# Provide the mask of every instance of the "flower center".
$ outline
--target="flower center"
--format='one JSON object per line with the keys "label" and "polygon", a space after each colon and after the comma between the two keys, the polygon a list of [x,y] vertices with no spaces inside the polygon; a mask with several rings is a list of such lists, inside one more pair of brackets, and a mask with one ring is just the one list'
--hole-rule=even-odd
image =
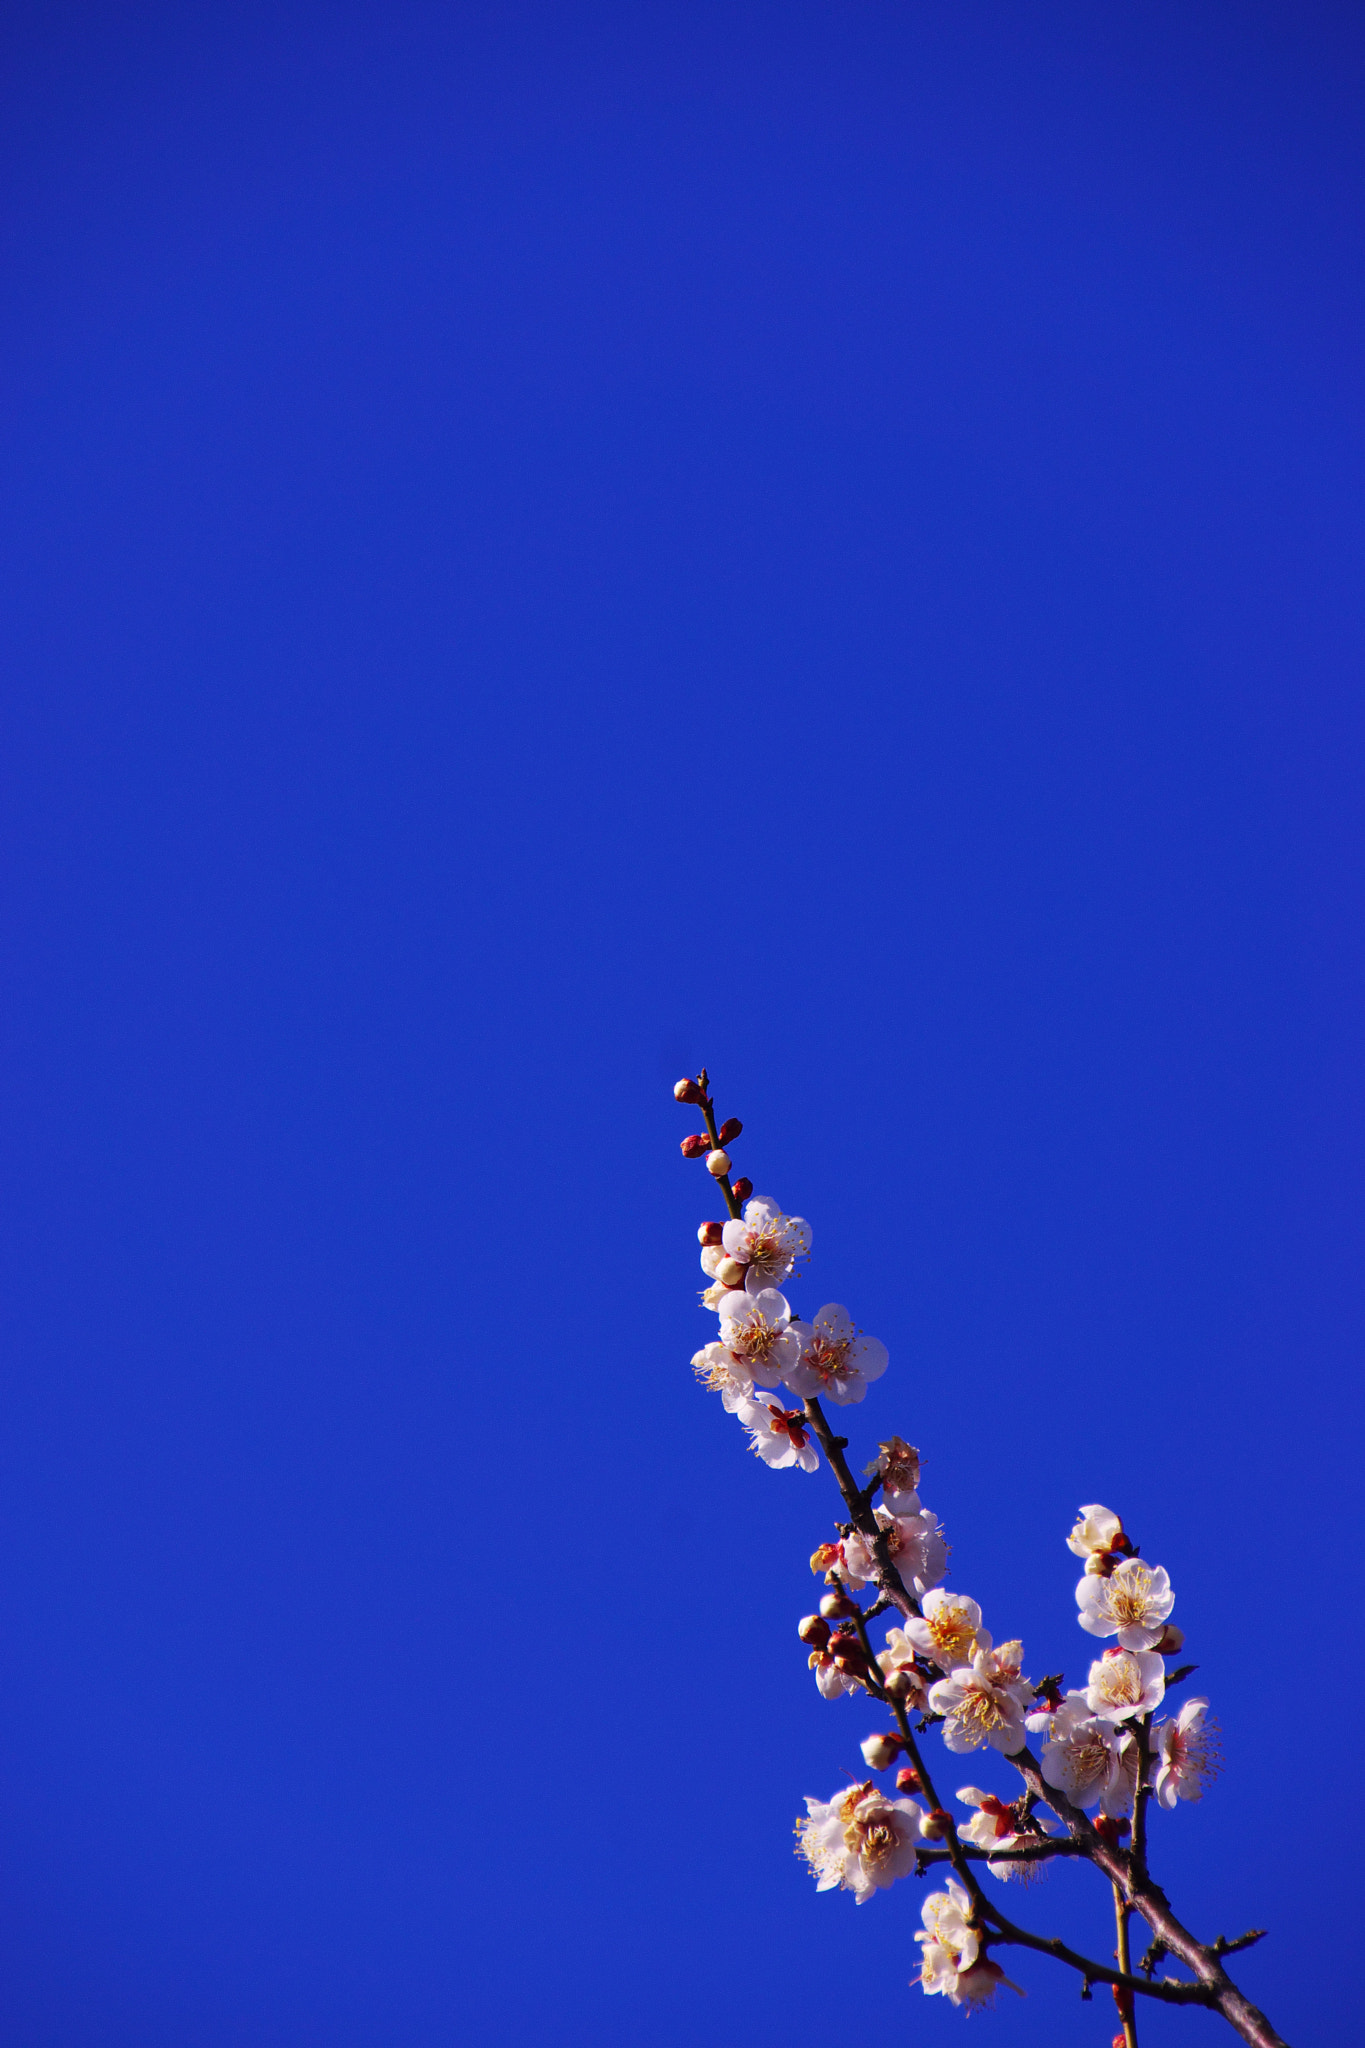
{"label": "flower center", "polygon": [[986,1733],[1006,1726],[1006,1717],[994,1696],[985,1687],[973,1686],[968,1689],[955,1711],[958,1719]]}
{"label": "flower center", "polygon": [[848,1354],[851,1348],[851,1339],[831,1340],[818,1333],[814,1338],[806,1353],[805,1362],[826,1381],[845,1372]]}

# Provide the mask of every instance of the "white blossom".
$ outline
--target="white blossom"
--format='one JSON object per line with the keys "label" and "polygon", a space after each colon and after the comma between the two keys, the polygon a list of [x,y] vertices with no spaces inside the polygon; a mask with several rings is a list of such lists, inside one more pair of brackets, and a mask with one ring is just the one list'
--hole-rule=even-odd
{"label": "white blossom", "polygon": [[918,1450],[896,1435],[879,1445],[879,1457],[866,1467],[865,1476],[869,1478],[875,1473],[882,1478],[882,1504],[894,1515],[910,1515],[920,1512],[918,1489],[921,1462]]}
{"label": "white blossom", "polygon": [[715,1280],[718,1269],[726,1255],[723,1245],[709,1245],[702,1248],[700,1255],[701,1268],[709,1280]]}
{"label": "white blossom", "polygon": [[[919,1599],[942,1580],[947,1567],[947,1549],[936,1516],[927,1511],[911,1516],[895,1516],[878,1506],[874,1517],[885,1535],[890,1557],[908,1591]],[[875,1580],[876,1563],[866,1537],[856,1529],[844,1541],[845,1568],[849,1582],[855,1587]]]}
{"label": "white blossom", "polygon": [[781,1469],[797,1466],[808,1473],[816,1470],[819,1462],[818,1453],[809,1436],[807,1420],[802,1410],[786,1410],[778,1403],[756,1395],[740,1402],[735,1411],[750,1437],[751,1448],[770,1468]]}
{"label": "white blossom", "polygon": [[[1018,1676],[1017,1667],[1002,1666],[995,1652],[980,1649],[968,1665],[961,1666],[931,1687],[929,1697],[930,1709],[945,1716],[944,1741],[949,1750],[961,1754],[988,1743],[1006,1755],[1016,1754],[1026,1743],[1025,1717],[1032,1699],[1030,1686]],[[1019,1646],[1012,1644],[1006,1647],[1012,1651]]]}
{"label": "white blossom", "polygon": [[913,1868],[925,1816],[923,1808],[910,1799],[889,1799],[870,1781],[853,1786],[827,1803],[807,1798],[807,1817],[797,1823],[798,1851],[804,1855],[817,1879],[817,1890],[824,1891],[839,1886],[853,1892],[858,1904],[866,1903],[877,1889],[885,1888]]}
{"label": "white blossom", "polygon": [[745,1206],[742,1220],[733,1219],[725,1223],[722,1234],[724,1253],[748,1268],[743,1285],[751,1292],[778,1287],[791,1276],[797,1263],[808,1255],[812,1238],[810,1226],[802,1219],[785,1215],[771,1198],[756,1195]]}
{"label": "white blossom", "polygon": [[[959,1788],[956,1795],[959,1801],[976,1809],[971,1820],[957,1830],[960,1839],[986,1852],[989,1856],[1038,1843],[1040,1836],[1035,1830],[1022,1828],[1019,1808],[1007,1804],[995,1796],[972,1786]],[[1004,1881],[1017,1878],[1026,1879],[1039,1867],[1026,1860],[992,1862],[986,1865],[993,1875]],[[1052,1825],[1044,1811],[1035,1816],[1042,1829]]]}
{"label": "white blossom", "polygon": [[1107,1576],[1085,1575],[1076,1587],[1080,1627],[1095,1636],[1115,1635],[1123,1650],[1148,1651],[1159,1643],[1175,1600],[1165,1568],[1150,1566],[1137,1558],[1126,1558]]}
{"label": "white blossom", "polygon": [[908,1618],[904,1625],[904,1632],[918,1651],[945,1672],[970,1664],[979,1648],[990,1649],[992,1637],[982,1629],[980,1606],[967,1596],[938,1588],[925,1594],[922,1603],[922,1618]]}
{"label": "white blossom", "polygon": [[776,1387],[799,1358],[801,1339],[790,1326],[790,1308],[784,1297],[776,1289],[765,1289],[753,1295],[739,1289],[726,1292],[720,1302],[720,1340],[759,1386]]}
{"label": "white blossom", "polygon": [[904,1630],[898,1627],[888,1629],[885,1649],[877,1655],[877,1663],[885,1678],[902,1671],[908,1673],[912,1682],[908,1690],[898,1694],[907,1707],[923,1711],[927,1705],[927,1692],[923,1677],[915,1668],[916,1647]]}
{"label": "white blossom", "polygon": [[1024,1995],[1018,1986],[1006,1979],[1000,1967],[981,1955],[979,1933],[972,1923],[972,1903],[966,1890],[950,1877],[947,1891],[929,1894],[922,1906],[923,1931],[915,1935],[922,1948],[920,1983],[927,1994],[944,1994],[954,2004],[974,2009],[989,2004],[1002,1984]]}
{"label": "white blossom", "polygon": [[862,1681],[850,1672],[840,1669],[833,1653],[833,1646],[839,1641],[837,1637],[831,1639],[831,1646],[823,1650],[812,1650],[808,1659],[809,1668],[814,1671],[818,1690],[825,1699],[835,1699],[844,1694],[867,1690]]}
{"label": "white blossom", "polygon": [[1121,1518],[1099,1503],[1080,1508],[1078,1521],[1066,1540],[1069,1548],[1077,1555],[1084,1557],[1102,1555],[1114,1549],[1124,1539]]}
{"label": "white blossom", "polygon": [[1040,1763],[1042,1776],[1048,1784],[1065,1793],[1075,1806],[1086,1807],[1099,1803],[1117,1773],[1121,1737],[1111,1722],[1098,1720],[1091,1712],[1084,1691],[1072,1691],[1051,1717],[1052,1727],[1042,1749]]}
{"label": "white blossom", "polygon": [[1161,1703],[1165,1690],[1164,1661],[1159,1653],[1110,1649],[1090,1666],[1086,1696],[1090,1711],[1098,1717],[1115,1723],[1147,1714]]}
{"label": "white blossom", "polygon": [[1153,1747],[1158,1764],[1152,1781],[1157,1798],[1167,1809],[1174,1809],[1178,1799],[1199,1800],[1207,1783],[1219,1772],[1220,1765],[1215,1724],[1206,1719],[1210,1703],[1204,1698],[1192,1698],[1183,1705],[1174,1720],[1158,1723],[1153,1732]]}
{"label": "white blossom", "polygon": [[733,1354],[718,1342],[711,1342],[694,1354],[691,1362],[694,1373],[705,1388],[720,1394],[723,1405],[728,1412],[735,1412],[743,1402],[753,1395],[753,1379],[737,1362]]}
{"label": "white blossom", "polygon": [[885,1372],[889,1357],[881,1342],[858,1331],[841,1304],[826,1304],[809,1324],[799,1325],[801,1344],[799,1361],[784,1374],[786,1384],[802,1398],[826,1397],[840,1406],[862,1401],[869,1384]]}
{"label": "white blossom", "polygon": [[718,1312],[721,1304],[727,1294],[732,1291],[719,1281],[714,1281],[705,1289],[700,1291],[700,1300],[703,1307]]}

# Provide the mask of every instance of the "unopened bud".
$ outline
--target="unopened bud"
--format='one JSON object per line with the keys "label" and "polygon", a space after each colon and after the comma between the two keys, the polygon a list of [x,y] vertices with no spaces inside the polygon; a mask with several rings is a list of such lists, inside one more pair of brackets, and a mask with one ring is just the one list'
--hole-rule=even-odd
{"label": "unopened bud", "polygon": [[865,1738],[860,1745],[863,1757],[868,1767],[876,1771],[886,1770],[894,1763],[903,1746],[901,1736],[893,1733],[878,1733]]}
{"label": "unopened bud", "polygon": [[[708,1278],[714,1281],[718,1278],[718,1270],[726,1256],[722,1247],[717,1245],[708,1245],[703,1248],[701,1255],[701,1265]],[[729,1284],[721,1282],[723,1287]]]}
{"label": "unopened bud", "polygon": [[854,1638],[832,1638],[830,1649],[836,1668],[847,1675],[862,1679],[867,1670],[866,1659]]}
{"label": "unopened bud", "polygon": [[922,1683],[916,1673],[907,1667],[902,1666],[894,1669],[885,1677],[884,1688],[889,1696],[902,1702],[917,1701],[922,1695]]}
{"label": "unopened bud", "polygon": [[1130,1825],[1128,1820],[1102,1815],[1094,1822],[1096,1834],[1111,1848],[1117,1848],[1121,1838],[1129,1832]]}
{"label": "unopened bud", "polygon": [[701,1223],[698,1230],[698,1242],[703,1247],[719,1246],[723,1240],[723,1225],[715,1220]]}
{"label": "unopened bud", "polygon": [[841,1587],[824,1595],[819,1604],[819,1613],[827,1619],[844,1619],[852,1616],[859,1611],[856,1605]]}
{"label": "unopened bud", "polygon": [[719,1140],[722,1145],[729,1144],[741,1134],[743,1126],[738,1118],[730,1117],[720,1126],[718,1134]]}
{"label": "unopened bud", "polygon": [[684,1077],[676,1083],[673,1091],[675,1099],[680,1103],[691,1104],[699,1103],[704,1099],[703,1092],[696,1080]]}
{"label": "unopened bud", "polygon": [[1163,1655],[1174,1655],[1183,1648],[1185,1639],[1183,1632],[1179,1627],[1171,1623],[1166,1623],[1155,1647]]}
{"label": "unopened bud", "polygon": [[827,1646],[831,1633],[829,1622],[816,1613],[802,1617],[798,1625],[798,1635],[802,1641],[817,1648],[823,1649]]}
{"label": "unopened bud", "polygon": [[707,1170],[716,1178],[720,1178],[728,1174],[730,1166],[729,1155],[722,1149],[715,1149],[708,1153],[706,1159]]}
{"label": "unopened bud", "polygon": [[737,1202],[741,1204],[746,1203],[753,1193],[753,1182],[746,1177],[741,1177],[732,1184],[732,1190]]}
{"label": "unopened bud", "polygon": [[840,1561],[842,1554],[842,1545],[827,1542],[819,1545],[810,1557],[810,1568],[813,1574],[822,1574],[834,1564]]}
{"label": "unopened bud", "polygon": [[748,1269],[746,1264],[726,1255],[717,1265],[715,1275],[723,1284],[732,1289],[738,1289],[743,1287]]}
{"label": "unopened bud", "polygon": [[950,1817],[942,1808],[935,1808],[926,1817],[922,1825],[921,1832],[924,1838],[936,1841],[942,1839],[950,1823]]}
{"label": "unopened bud", "polygon": [[903,1795],[913,1794],[923,1790],[923,1784],[919,1773],[916,1769],[907,1766],[898,1770],[895,1781],[897,1791]]}
{"label": "unopened bud", "polygon": [[690,1159],[703,1156],[708,1151],[709,1139],[703,1134],[692,1134],[681,1141],[680,1148],[684,1157]]}

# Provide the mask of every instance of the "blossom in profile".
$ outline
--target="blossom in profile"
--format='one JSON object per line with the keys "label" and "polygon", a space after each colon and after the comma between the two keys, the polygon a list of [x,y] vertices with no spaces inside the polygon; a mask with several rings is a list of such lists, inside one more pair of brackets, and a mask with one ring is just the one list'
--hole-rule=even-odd
{"label": "blossom in profile", "polygon": [[1085,1575],[1076,1587],[1080,1627],[1095,1636],[1116,1636],[1123,1650],[1150,1651],[1160,1643],[1175,1600],[1166,1571],[1131,1557],[1118,1564],[1108,1576]]}
{"label": "blossom in profile", "polygon": [[753,1394],[753,1380],[749,1373],[738,1364],[733,1354],[718,1342],[711,1342],[694,1354],[691,1363],[696,1377],[707,1390],[719,1393],[725,1410],[732,1413]]}
{"label": "blossom in profile", "polygon": [[823,1891],[839,1887],[852,1891],[858,1904],[866,1903],[877,1889],[885,1888],[913,1868],[925,1817],[924,1811],[913,1799],[888,1799],[871,1781],[853,1786],[827,1803],[807,1798],[807,1817],[797,1824],[798,1851],[805,1857],[817,1879],[817,1889]]}
{"label": "blossom in profile", "polygon": [[1178,1799],[1199,1801],[1205,1788],[1221,1767],[1215,1724],[1208,1718],[1209,1704],[1207,1698],[1193,1698],[1186,1702],[1174,1719],[1157,1724],[1153,1731],[1153,1747],[1157,1763],[1152,1783],[1158,1799],[1167,1809],[1174,1809]]}
{"label": "blossom in profile", "polygon": [[801,1218],[786,1216],[772,1198],[757,1195],[746,1203],[742,1218],[725,1222],[721,1238],[726,1255],[747,1267],[744,1285],[750,1293],[781,1286],[792,1274],[797,1264],[809,1254],[812,1237],[810,1226]]}
{"label": "blossom in profile", "polygon": [[1161,1704],[1165,1688],[1165,1661],[1159,1653],[1110,1649],[1090,1666],[1086,1696],[1090,1712],[1098,1717],[1115,1723],[1147,1714]]}
{"label": "blossom in profile", "polygon": [[883,1503],[890,1512],[897,1515],[910,1515],[920,1512],[918,1490],[921,1462],[918,1450],[896,1435],[878,1445],[878,1458],[865,1469],[869,1478],[875,1473],[881,1477]]}
{"label": "blossom in profile", "polygon": [[885,1649],[877,1655],[877,1663],[885,1679],[897,1676],[896,1694],[907,1707],[923,1711],[927,1704],[927,1691],[923,1675],[915,1668],[916,1646],[902,1627],[893,1627],[888,1630]]}
{"label": "blossom in profile", "polygon": [[1125,1540],[1121,1518],[1099,1503],[1080,1508],[1078,1521],[1066,1540],[1068,1547],[1077,1555],[1082,1557],[1101,1556],[1122,1545]]}
{"label": "blossom in profile", "polygon": [[[1041,1839],[1036,1828],[1024,1828],[1019,1806],[1007,1804],[994,1795],[973,1786],[959,1788],[956,1796],[960,1802],[976,1809],[970,1821],[958,1829],[960,1839],[992,1855],[1035,1844]],[[1038,1866],[1022,1861],[988,1861],[987,1868],[1000,1880],[1029,1877]],[[1045,1810],[1037,1814],[1037,1822],[1046,1829],[1050,1825]]]}
{"label": "blossom in profile", "polygon": [[808,1661],[810,1669],[814,1672],[818,1690],[825,1699],[835,1699],[846,1693],[865,1691],[866,1686],[853,1669],[848,1668],[839,1661],[840,1639],[836,1635],[824,1649],[811,1650]]}
{"label": "blossom in profile", "polygon": [[[940,1583],[946,1570],[948,1552],[936,1516],[926,1510],[911,1516],[895,1516],[879,1506],[875,1511],[875,1520],[885,1536],[887,1551],[907,1590],[919,1599]],[[850,1583],[856,1586],[874,1581],[877,1565],[867,1538],[856,1528],[844,1540],[845,1569]]]}
{"label": "blossom in profile", "polygon": [[809,1435],[809,1426],[803,1410],[786,1410],[777,1402],[755,1395],[740,1402],[734,1411],[749,1434],[752,1449],[770,1468],[781,1469],[797,1466],[808,1472],[816,1471],[819,1461],[818,1453]]}
{"label": "blossom in profile", "polygon": [[801,1352],[797,1364],[784,1375],[786,1384],[801,1398],[826,1397],[840,1406],[862,1401],[870,1383],[885,1373],[889,1357],[883,1344],[857,1330],[843,1305],[827,1303],[808,1324],[800,1325]]}
{"label": "blossom in profile", "polygon": [[922,1603],[922,1617],[906,1619],[903,1630],[917,1651],[947,1673],[970,1663],[979,1648],[991,1648],[991,1636],[982,1629],[980,1606],[967,1596],[938,1588],[925,1593]]}
{"label": "blossom in profile", "polygon": [[965,1753],[988,1744],[1007,1755],[1016,1754],[1026,1743],[1025,1717],[1032,1704],[1032,1690],[1021,1677],[1002,1669],[991,1650],[979,1650],[969,1663],[933,1685],[928,1696],[931,1711],[945,1715],[944,1740],[950,1752]]}
{"label": "blossom in profile", "polygon": [[732,1354],[738,1366],[749,1373],[756,1384],[765,1387],[777,1387],[800,1357],[801,1339],[791,1327],[789,1304],[776,1289],[765,1289],[753,1294],[738,1289],[726,1292],[719,1303],[720,1341]]}
{"label": "blossom in profile", "polygon": [[922,1949],[920,1984],[928,1995],[944,1994],[952,2004],[977,2009],[989,2005],[1002,1985],[1022,1994],[1022,1989],[1006,1978],[1000,1967],[981,1955],[979,1930],[971,1923],[972,1903],[966,1890],[950,1877],[947,1891],[932,1893],[924,1900],[922,1909],[923,1931],[915,1935]]}

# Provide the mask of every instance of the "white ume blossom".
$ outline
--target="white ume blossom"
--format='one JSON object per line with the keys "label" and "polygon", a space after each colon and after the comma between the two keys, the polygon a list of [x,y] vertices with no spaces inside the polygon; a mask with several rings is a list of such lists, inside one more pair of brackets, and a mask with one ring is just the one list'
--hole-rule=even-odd
{"label": "white ume blossom", "polygon": [[932,1686],[929,1695],[930,1709],[947,1717],[943,1733],[946,1746],[955,1753],[965,1753],[988,1743],[1006,1755],[1016,1754],[1026,1743],[1025,1716],[1032,1702],[1032,1690],[1020,1676],[1016,1654],[1022,1655],[1021,1645],[1011,1642],[998,1650],[980,1649],[972,1660]]}
{"label": "white ume blossom", "polygon": [[1206,1784],[1217,1774],[1220,1767],[1214,1725],[1206,1720],[1210,1702],[1205,1698],[1192,1698],[1183,1705],[1174,1720],[1158,1723],[1153,1732],[1153,1747],[1157,1763],[1152,1783],[1160,1804],[1172,1810],[1179,1799],[1199,1801]]}
{"label": "white ume blossom", "polygon": [[945,1994],[954,2005],[966,2005],[970,2010],[989,2004],[1002,1984],[1023,1995],[1022,1989],[1006,1978],[999,1966],[980,1955],[980,1937],[971,1920],[972,1903],[966,1890],[950,1877],[947,1891],[929,1894],[922,1906],[923,1931],[915,1935],[922,1948],[920,1984],[928,1995]]}
{"label": "white ume blossom", "polygon": [[731,1352],[737,1364],[750,1373],[756,1384],[765,1387],[777,1387],[800,1356],[801,1340],[790,1324],[790,1306],[776,1289],[764,1289],[754,1294],[735,1289],[724,1294],[719,1304],[721,1343]]}
{"label": "white ume blossom", "polygon": [[[927,1511],[911,1516],[896,1516],[879,1507],[875,1511],[875,1519],[884,1533],[890,1557],[907,1590],[919,1599],[942,1580],[947,1566],[947,1549],[936,1517]],[[875,1580],[876,1562],[866,1538],[855,1528],[843,1544],[845,1575],[855,1587]]]}
{"label": "white ume blossom", "polygon": [[1080,1627],[1097,1637],[1116,1635],[1121,1648],[1132,1651],[1148,1651],[1158,1645],[1175,1600],[1165,1568],[1150,1566],[1137,1558],[1127,1558],[1107,1577],[1087,1574],[1076,1587]]}
{"label": "white ume blossom", "polygon": [[757,1394],[740,1402],[735,1411],[749,1434],[752,1450],[770,1467],[781,1469],[799,1466],[803,1471],[814,1472],[819,1462],[817,1449],[810,1439],[807,1420],[802,1410],[787,1410],[778,1402]]}
{"label": "white ume blossom", "polygon": [[1066,1540],[1069,1548],[1078,1556],[1086,1557],[1102,1555],[1114,1549],[1124,1536],[1120,1518],[1104,1506],[1095,1503],[1080,1508],[1078,1521]]}
{"label": "white ume blossom", "polygon": [[887,1799],[871,1781],[853,1786],[827,1803],[807,1798],[807,1818],[797,1824],[798,1847],[817,1878],[817,1890],[825,1891],[840,1886],[853,1892],[858,1904],[866,1903],[878,1888],[885,1888],[913,1868],[925,1816],[923,1808],[910,1799]]}
{"label": "white ume blossom", "polygon": [[712,1342],[694,1354],[691,1362],[695,1374],[704,1387],[720,1394],[724,1408],[732,1413],[754,1393],[752,1376],[739,1365],[733,1354],[718,1342]]}
{"label": "white ume blossom", "polygon": [[751,1292],[779,1286],[790,1277],[797,1263],[809,1254],[812,1232],[804,1219],[786,1216],[770,1197],[755,1196],[745,1206],[742,1220],[732,1219],[724,1224],[722,1235],[724,1253],[748,1268],[743,1285]]}
{"label": "white ume blossom", "polygon": [[826,1397],[840,1406],[862,1401],[870,1383],[885,1373],[889,1357],[884,1345],[858,1331],[841,1304],[826,1304],[809,1324],[800,1325],[801,1350],[798,1363],[785,1373],[786,1385],[803,1398]]}
{"label": "white ume blossom", "polygon": [[1046,1782],[1066,1794],[1073,1804],[1084,1808],[1097,1804],[1111,1817],[1118,1818],[1131,1809],[1138,1753],[1132,1734],[1091,1713],[1085,1692],[1072,1692],[1051,1717],[1052,1727],[1041,1753],[1041,1771]]}
{"label": "white ume blossom", "polygon": [[[964,1804],[976,1808],[971,1820],[958,1829],[959,1838],[986,1852],[990,1856],[1036,1843],[1041,1839],[1037,1831],[1021,1830],[1019,1809],[973,1786],[959,1788],[956,1797]],[[987,1866],[993,1875],[1003,1880],[1027,1877],[1037,1866],[1021,1861],[989,1861]],[[1042,1827],[1050,1826],[1045,1810],[1039,1810],[1036,1817]]]}
{"label": "white ume blossom", "polygon": [[894,1515],[910,1515],[920,1512],[918,1489],[921,1462],[918,1450],[896,1435],[878,1446],[879,1454],[877,1460],[866,1468],[868,1478],[875,1472],[881,1476],[883,1505]]}
{"label": "white ume blossom", "polygon": [[722,1245],[709,1245],[703,1247],[700,1254],[700,1263],[703,1271],[709,1280],[715,1280],[720,1265],[727,1256]]}
{"label": "white ume blossom", "polygon": [[1089,1710],[1098,1717],[1115,1723],[1147,1714],[1161,1703],[1165,1690],[1164,1659],[1156,1652],[1108,1650],[1090,1666],[1086,1697]]}
{"label": "white ume blossom", "polygon": [[885,1678],[895,1673],[909,1672],[911,1682],[908,1688],[899,1694],[906,1707],[923,1711],[927,1706],[927,1691],[921,1674],[914,1667],[915,1645],[901,1628],[893,1627],[888,1630],[885,1650],[878,1654],[877,1663]]}
{"label": "white ume blossom", "polygon": [[916,1649],[946,1673],[970,1664],[978,1649],[991,1647],[991,1637],[981,1626],[981,1611],[977,1603],[965,1595],[948,1592],[940,1588],[929,1592],[923,1597],[921,1618],[908,1618],[904,1625],[904,1632]]}

